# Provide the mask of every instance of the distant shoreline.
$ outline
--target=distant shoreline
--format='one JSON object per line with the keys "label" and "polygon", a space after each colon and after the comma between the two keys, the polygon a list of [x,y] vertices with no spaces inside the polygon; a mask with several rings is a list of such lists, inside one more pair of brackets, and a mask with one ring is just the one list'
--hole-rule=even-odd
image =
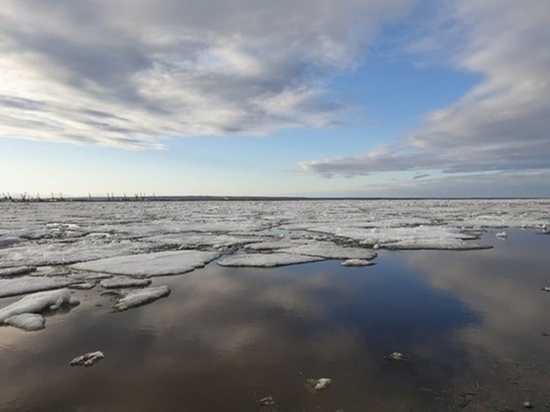
{"label": "distant shoreline", "polygon": [[133,196],[89,197],[77,196],[79,197],[46,198],[48,199],[36,198],[23,199],[19,198],[5,199],[0,199],[0,203],[45,203],[68,202],[177,202],[200,201],[341,201],[345,200],[356,201],[401,200],[409,200],[413,201],[418,200],[548,200],[550,197],[304,197],[282,196]]}

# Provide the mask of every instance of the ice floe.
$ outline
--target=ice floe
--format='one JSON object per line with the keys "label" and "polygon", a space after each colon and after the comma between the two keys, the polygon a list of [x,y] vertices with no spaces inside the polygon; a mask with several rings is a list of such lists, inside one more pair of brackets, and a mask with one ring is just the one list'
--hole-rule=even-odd
{"label": "ice floe", "polygon": [[340,264],[343,266],[350,267],[357,267],[373,265],[374,263],[370,261],[361,259],[349,259],[344,261]]}
{"label": "ice floe", "polygon": [[64,289],[34,293],[23,298],[1,309],[0,310],[0,324],[6,323],[7,320],[11,318],[10,322],[16,326],[24,325],[27,321],[30,324],[37,324],[38,318],[33,319],[26,317],[13,318],[16,316],[27,314],[37,314],[47,309],[52,310],[57,310],[62,304],[76,305],[80,302],[71,294],[70,289]]}
{"label": "ice floe", "polygon": [[[370,249],[351,247],[345,247],[334,244],[330,242],[317,242],[293,248],[292,253],[309,256],[321,257],[328,259],[354,259],[369,260],[374,259],[378,254]],[[282,252],[291,252],[283,249]]]}
{"label": "ice floe", "polygon": [[130,292],[126,294],[122,297],[118,299],[114,306],[115,311],[122,311],[149,303],[169,295],[170,294],[170,290],[167,286],[163,285],[163,286],[154,287],[150,287]]}
{"label": "ice floe", "polygon": [[37,270],[37,269],[38,268],[34,267],[22,266],[24,267],[17,267],[0,269],[0,278],[3,277],[14,277],[23,275],[31,273]]}
{"label": "ice floe", "polygon": [[305,382],[311,388],[316,391],[322,391],[326,389],[332,384],[332,380],[329,378],[322,378],[318,379],[309,379]]}
{"label": "ice floe", "polygon": [[16,278],[0,279],[0,298],[3,297],[19,295],[29,293],[66,287],[73,283],[73,280],[67,277],[59,276],[44,277],[30,276],[23,276]]}
{"label": "ice floe", "polygon": [[91,352],[82,355],[77,357],[70,361],[70,366],[83,366],[87,367],[92,366],[96,363],[105,358],[104,352],[99,351]]}
{"label": "ice floe", "polygon": [[14,245],[20,242],[20,239],[17,237],[0,237],[0,248],[6,248],[10,246]]}
{"label": "ice floe", "polygon": [[219,265],[229,267],[273,267],[305,263],[320,261],[325,259],[319,257],[285,253],[274,253],[266,254],[258,253],[256,254],[243,254],[228,256],[221,259],[216,263]]}
{"label": "ice floe", "polygon": [[22,313],[24,314],[14,315],[9,317],[3,322],[7,325],[13,326],[26,331],[34,331],[42,329],[45,327],[45,320],[43,316],[39,314],[29,313]]}
{"label": "ice floe", "polygon": [[197,251],[172,251],[122,256],[81,263],[72,265],[73,269],[122,275],[144,277],[182,274],[204,266],[211,261],[219,257],[219,253],[215,252]]}
{"label": "ice floe", "polygon": [[114,277],[116,278],[106,279],[101,281],[100,286],[107,289],[121,288],[134,287],[143,287],[148,286],[153,282],[149,279],[142,279],[118,277]]}

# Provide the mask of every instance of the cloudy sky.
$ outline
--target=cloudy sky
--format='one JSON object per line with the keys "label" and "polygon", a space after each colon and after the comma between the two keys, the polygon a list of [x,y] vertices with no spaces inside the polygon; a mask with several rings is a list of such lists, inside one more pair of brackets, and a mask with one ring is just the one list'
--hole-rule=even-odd
{"label": "cloudy sky", "polygon": [[194,195],[414,196],[550,196],[550,2],[546,0],[153,0],[4,0],[0,9],[0,192],[80,195],[114,193],[144,193]]}

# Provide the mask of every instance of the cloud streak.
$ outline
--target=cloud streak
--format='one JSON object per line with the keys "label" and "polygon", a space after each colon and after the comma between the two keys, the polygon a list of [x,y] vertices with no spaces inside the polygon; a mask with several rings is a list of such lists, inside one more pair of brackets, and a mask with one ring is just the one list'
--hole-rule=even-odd
{"label": "cloud streak", "polygon": [[[455,51],[449,58],[456,68],[483,75],[483,81],[454,104],[428,114],[420,128],[409,133],[402,144],[377,148],[363,155],[302,162],[300,166],[302,170],[325,177],[337,175],[354,176],[389,171],[418,171],[434,169],[449,173],[535,169],[550,169],[550,140],[548,136],[550,125],[550,76],[548,70],[550,66],[550,29],[548,23],[548,3],[544,0],[537,0],[521,3],[510,0],[496,2],[487,0],[461,0],[450,2],[449,26],[465,37],[461,49],[450,43],[446,49]],[[435,51],[444,49],[444,45],[437,44],[437,38],[449,39],[454,37],[440,31],[431,33],[431,37],[419,39],[408,49],[425,50],[421,45],[429,43]]]}
{"label": "cloud streak", "polygon": [[238,134],[263,135],[285,128],[298,126],[323,127],[335,121],[342,109],[335,98],[327,93],[325,83],[328,73],[352,68],[362,54],[380,23],[401,15],[412,0],[344,0],[337,2],[329,0],[284,0],[273,2],[238,0],[232,2],[157,0],[103,0],[95,1],[5,0],[0,11],[0,137],[90,143],[131,148],[160,148],[167,137]]}

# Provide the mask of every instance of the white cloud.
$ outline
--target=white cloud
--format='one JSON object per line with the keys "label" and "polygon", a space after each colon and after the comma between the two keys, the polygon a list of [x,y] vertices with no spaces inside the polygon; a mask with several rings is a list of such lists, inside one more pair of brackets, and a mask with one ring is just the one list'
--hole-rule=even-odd
{"label": "white cloud", "polygon": [[[449,12],[447,21],[453,36],[438,26],[432,37],[419,39],[408,49],[425,52],[442,50],[441,40],[453,39],[446,49],[453,52],[451,56],[444,54],[456,68],[484,75],[483,81],[454,104],[429,114],[420,128],[409,133],[402,144],[383,148],[358,156],[302,162],[300,166],[304,171],[327,177],[338,175],[355,176],[387,171],[415,171],[435,169],[449,173],[550,168],[550,140],[548,132],[550,125],[550,38],[549,3],[545,0],[531,0],[527,2],[480,0],[459,0],[444,4],[444,10]],[[462,48],[457,48],[456,33],[464,35]]]}
{"label": "white cloud", "polygon": [[341,110],[325,91],[323,82],[329,71],[351,68],[362,54],[378,24],[401,14],[411,0],[281,0],[269,2],[251,0],[215,1],[139,0],[57,1],[49,0],[5,0],[0,11],[0,137],[95,143],[133,148],[162,146],[163,139],[171,137],[219,134],[266,134],[282,128],[298,126],[320,127],[332,123]]}

